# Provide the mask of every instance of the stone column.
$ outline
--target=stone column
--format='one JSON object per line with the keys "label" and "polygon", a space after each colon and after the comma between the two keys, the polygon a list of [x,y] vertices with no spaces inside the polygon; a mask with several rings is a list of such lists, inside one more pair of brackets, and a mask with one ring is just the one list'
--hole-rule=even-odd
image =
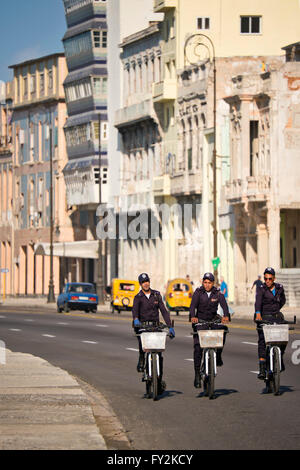
{"label": "stone column", "polygon": [[269,265],[273,267],[276,270],[280,269],[280,209],[275,207],[269,206],[267,214],[268,225],[269,239]]}

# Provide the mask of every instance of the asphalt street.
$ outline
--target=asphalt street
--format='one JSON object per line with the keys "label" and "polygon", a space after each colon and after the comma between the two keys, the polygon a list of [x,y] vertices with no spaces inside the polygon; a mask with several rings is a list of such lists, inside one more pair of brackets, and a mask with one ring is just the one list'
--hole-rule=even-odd
{"label": "asphalt street", "polygon": [[145,387],[136,371],[137,355],[137,341],[133,334],[130,316],[102,314],[95,316],[80,314],[61,314],[33,311],[29,309],[1,306],[0,311],[0,340],[4,341],[7,348],[15,352],[29,353],[41,357],[85,381],[100,391],[110,403],[126,431],[134,449],[166,450],[217,449],[300,449],[300,365],[292,364],[295,342],[300,340],[299,330],[292,333],[285,357],[286,370],[281,376],[281,395],[264,394],[264,383],[257,379],[257,334],[250,323],[232,322],[223,355],[224,366],[218,369],[216,380],[216,399],[210,400],[193,387],[194,372],[191,327],[186,321],[175,321],[176,339],[167,339],[167,347],[164,356],[164,378],[167,383],[167,389],[157,402],[144,397]]}

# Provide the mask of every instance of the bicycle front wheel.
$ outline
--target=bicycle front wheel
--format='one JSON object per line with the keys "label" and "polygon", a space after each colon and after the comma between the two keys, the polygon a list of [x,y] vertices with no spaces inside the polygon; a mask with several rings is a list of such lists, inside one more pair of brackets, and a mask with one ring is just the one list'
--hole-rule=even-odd
{"label": "bicycle front wheel", "polygon": [[207,392],[209,399],[212,399],[214,396],[214,377],[215,379],[214,370],[214,351],[215,350],[211,349],[208,352],[209,357],[208,358],[208,363]]}
{"label": "bicycle front wheel", "polygon": [[280,355],[278,347],[275,347],[273,353],[273,385],[274,395],[279,395],[280,393]]}
{"label": "bicycle front wheel", "polygon": [[156,401],[158,397],[158,384],[157,365],[158,355],[157,353],[153,353],[151,354],[152,372],[152,380],[153,396],[153,400]]}

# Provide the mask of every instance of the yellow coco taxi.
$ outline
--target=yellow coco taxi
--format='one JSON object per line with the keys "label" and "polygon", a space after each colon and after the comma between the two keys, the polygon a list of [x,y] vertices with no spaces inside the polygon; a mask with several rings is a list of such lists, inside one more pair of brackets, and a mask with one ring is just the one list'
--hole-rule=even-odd
{"label": "yellow coco taxi", "polygon": [[170,311],[176,311],[177,316],[180,311],[188,311],[190,307],[193,293],[193,287],[191,283],[187,280],[182,278],[178,278],[168,282],[166,293],[166,300],[167,306]]}
{"label": "yellow coco taxi", "polygon": [[138,281],[127,280],[117,279],[112,279],[111,300],[111,310],[113,314],[116,309],[119,313],[123,310],[131,310],[133,306],[133,302],[135,295],[137,295],[140,290],[140,286]]}

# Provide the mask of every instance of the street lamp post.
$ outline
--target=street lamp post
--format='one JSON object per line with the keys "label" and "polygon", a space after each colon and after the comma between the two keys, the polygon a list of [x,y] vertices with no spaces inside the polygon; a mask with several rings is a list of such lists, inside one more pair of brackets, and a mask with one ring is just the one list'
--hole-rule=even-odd
{"label": "street lamp post", "polygon": [[[215,48],[211,39],[206,34],[194,34],[187,39],[185,43],[184,50],[185,59],[192,65],[198,65],[201,58],[201,48],[205,48],[208,52],[210,60],[212,54],[213,72],[213,252],[215,260],[218,256],[217,223],[217,165],[216,138],[216,65]],[[214,271],[215,281],[218,282],[218,272],[217,267],[214,266]],[[192,57],[198,60],[193,62]],[[207,40],[208,44],[205,43]]]}
{"label": "street lamp post", "polygon": [[[38,106],[40,107],[36,108],[34,113],[29,113],[29,122],[37,126],[38,126],[40,121],[43,124],[48,124],[49,128],[49,144],[50,148],[49,152],[50,168],[50,193],[49,197],[50,201],[50,252],[50,273],[48,291],[47,303],[54,303],[55,301],[54,287],[53,264],[53,229],[54,225],[53,220],[53,137],[51,117],[51,109],[43,106]],[[40,116],[45,116],[41,121]]]}
{"label": "street lamp post", "polygon": [[54,303],[55,301],[54,289],[53,272],[53,214],[53,138],[51,120],[49,120],[49,134],[50,156],[50,273],[48,293],[48,298],[47,303]]}
{"label": "street lamp post", "polygon": [[[98,303],[102,305],[104,304],[104,289],[103,280],[102,265],[103,267],[102,258],[102,240],[103,239],[99,238],[98,243],[98,270],[97,285]],[[98,142],[99,144],[99,155],[98,159],[99,169],[99,206],[100,208],[102,202],[101,185],[101,115],[100,112],[98,116],[99,136]]]}

